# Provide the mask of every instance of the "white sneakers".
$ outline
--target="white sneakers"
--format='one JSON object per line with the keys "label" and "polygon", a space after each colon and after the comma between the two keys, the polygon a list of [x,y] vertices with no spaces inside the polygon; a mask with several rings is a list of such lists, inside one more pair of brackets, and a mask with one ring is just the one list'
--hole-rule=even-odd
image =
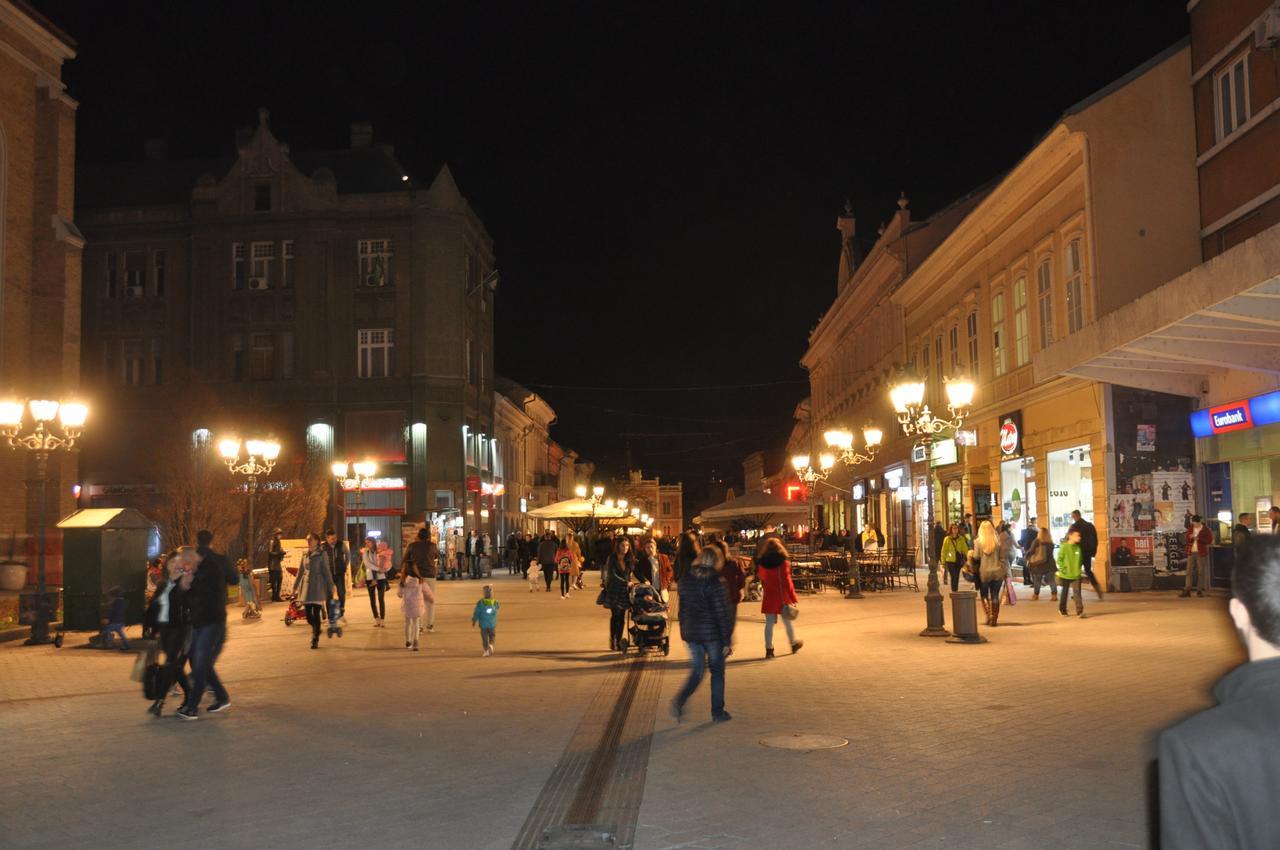
{"label": "white sneakers", "polygon": [[487,657],[491,656],[492,653],[490,649],[484,649],[482,653],[482,657]]}

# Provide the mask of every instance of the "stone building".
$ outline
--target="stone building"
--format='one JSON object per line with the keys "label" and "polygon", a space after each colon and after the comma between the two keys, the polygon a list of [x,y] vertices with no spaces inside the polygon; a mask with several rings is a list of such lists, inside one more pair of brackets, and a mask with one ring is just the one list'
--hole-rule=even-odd
{"label": "stone building", "polygon": [[271,132],[267,110],[259,110],[257,128],[239,133],[234,156],[204,160],[171,160],[155,145],[147,162],[86,174],[78,208],[89,243],[83,261],[84,377],[96,390],[95,426],[85,451],[83,476],[88,504],[127,502],[164,474],[150,448],[203,429],[218,436],[270,433],[283,443],[282,463],[299,463],[309,452],[330,459],[378,461],[380,487],[364,496],[364,517],[348,514],[349,532],[376,531],[399,546],[401,521],[461,516],[465,530],[482,527],[480,486],[493,472],[493,318],[496,278],[492,240],[445,166],[426,184],[406,172],[389,146],[374,143],[370,125],[352,125],[349,149],[295,153]]}
{"label": "stone building", "polygon": [[[21,397],[65,399],[78,393],[80,380],[80,256],[84,243],[73,221],[76,101],[67,95],[61,76],[63,62],[75,58],[74,41],[26,3],[0,0],[0,387]],[[38,497],[21,485],[31,474],[29,454],[0,447],[0,477],[7,485],[0,489],[0,534],[18,541],[19,552],[33,553]],[[56,454],[50,457],[46,507],[47,529],[74,507],[72,486],[77,479],[77,456]],[[56,533],[48,535],[48,578],[58,583],[62,564]]]}
{"label": "stone building", "polygon": [[654,531],[664,537],[675,537],[685,529],[683,510],[683,483],[664,483],[657,477],[645,478],[641,470],[629,470],[627,477],[616,480],[610,493],[617,498],[628,500],[628,510],[639,507],[640,511],[654,517]]}

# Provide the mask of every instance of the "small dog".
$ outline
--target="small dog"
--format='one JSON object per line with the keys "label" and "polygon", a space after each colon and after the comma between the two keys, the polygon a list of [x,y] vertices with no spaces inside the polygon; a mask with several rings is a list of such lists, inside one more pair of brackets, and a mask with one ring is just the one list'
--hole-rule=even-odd
{"label": "small dog", "polygon": [[538,592],[542,590],[545,583],[541,566],[534,560],[530,565],[528,571],[529,592]]}

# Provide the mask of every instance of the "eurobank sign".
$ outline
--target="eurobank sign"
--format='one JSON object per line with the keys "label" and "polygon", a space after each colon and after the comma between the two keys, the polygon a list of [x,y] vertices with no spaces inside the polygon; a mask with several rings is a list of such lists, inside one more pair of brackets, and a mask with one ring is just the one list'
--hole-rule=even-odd
{"label": "eurobank sign", "polygon": [[1280,390],[1196,411],[1189,416],[1194,437],[1201,438],[1280,422]]}

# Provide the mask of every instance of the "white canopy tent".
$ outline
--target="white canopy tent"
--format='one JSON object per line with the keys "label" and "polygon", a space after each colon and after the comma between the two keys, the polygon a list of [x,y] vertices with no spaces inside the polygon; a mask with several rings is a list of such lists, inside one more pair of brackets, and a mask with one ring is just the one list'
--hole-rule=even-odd
{"label": "white canopy tent", "polygon": [[721,526],[735,520],[748,527],[760,527],[778,520],[802,520],[808,516],[809,508],[806,503],[789,501],[777,495],[761,491],[751,492],[703,510],[700,516],[704,521],[713,525]]}
{"label": "white canopy tent", "polygon": [[576,533],[583,533],[596,519],[619,519],[630,516],[625,510],[596,503],[588,499],[575,497],[548,505],[528,512],[527,516],[537,519],[562,522],[571,528]]}

